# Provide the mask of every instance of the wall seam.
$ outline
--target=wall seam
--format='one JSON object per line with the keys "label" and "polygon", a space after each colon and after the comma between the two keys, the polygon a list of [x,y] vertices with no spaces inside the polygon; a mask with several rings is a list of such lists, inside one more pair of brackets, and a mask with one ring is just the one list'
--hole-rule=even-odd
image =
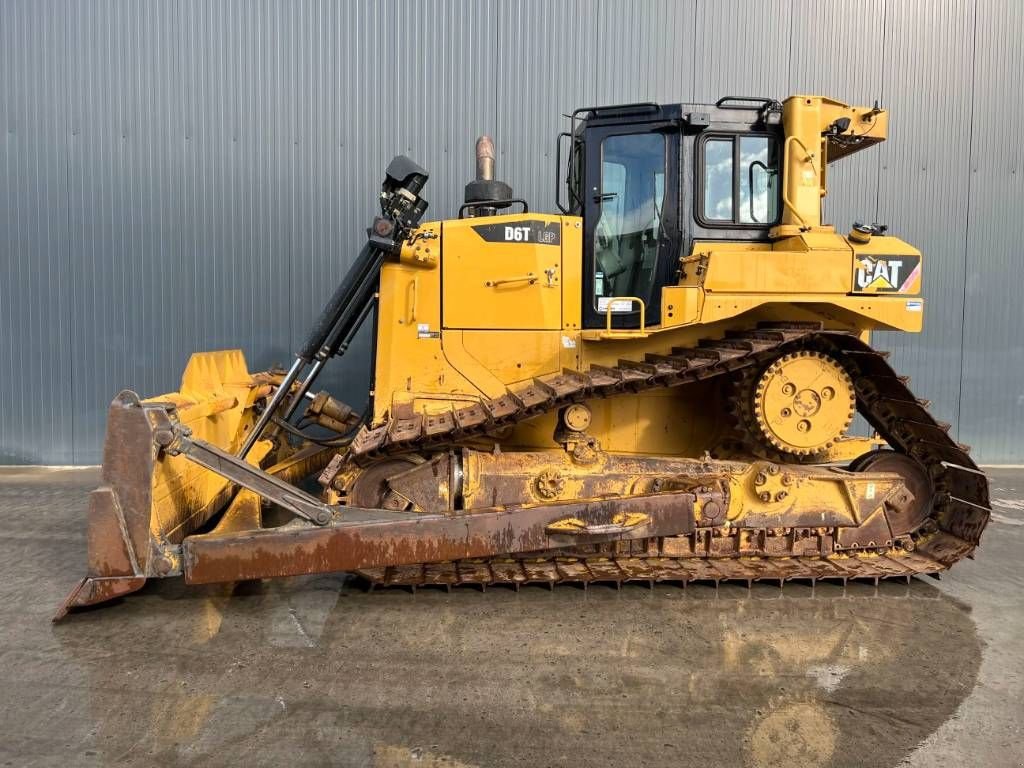
{"label": "wall seam", "polygon": [[[500,71],[501,59],[501,40],[500,29],[501,7],[501,0],[491,6],[494,17],[494,47],[493,70],[496,73]],[[491,132],[500,141],[502,146],[504,146],[504,137],[498,136],[500,105],[501,95],[498,88],[494,88],[494,115]]]}
{"label": "wall seam", "polygon": [[968,154],[963,255],[963,280],[961,314],[958,388],[955,418],[956,424],[956,435],[959,440],[964,387],[967,291],[971,214],[971,202],[973,181],[974,141],[973,136],[975,107],[977,96],[976,79],[978,9],[978,0],[974,0],[973,9],[971,45],[971,72],[970,76],[971,90],[970,113],[968,123]]}
{"label": "wall seam", "polygon": [[793,76],[793,44],[795,21],[795,6],[796,0],[790,0],[788,42],[789,50],[789,54],[787,58],[787,90],[791,95],[794,91]]}
{"label": "wall seam", "polygon": [[[65,127],[65,146],[66,150],[65,163],[65,196],[67,231],[67,258],[65,280],[72,274],[73,258],[72,217],[71,213],[72,199],[72,177],[71,160],[73,129],[73,110],[71,104],[71,90],[70,86],[72,49],[71,44],[71,24],[67,23],[67,16],[65,15],[64,45],[66,54],[64,68],[64,91],[63,95],[67,119]],[[67,301],[62,302],[62,310],[66,315],[64,324],[68,349],[68,382],[70,394],[69,402],[72,403],[69,420],[70,442],[70,464],[77,464],[78,454],[75,436],[76,430],[76,408],[72,405],[76,402],[75,391],[75,345],[73,340],[71,304],[69,295]],[[67,290],[70,294],[70,283]]]}
{"label": "wall seam", "polygon": [[690,100],[696,103],[697,97],[697,45],[700,4],[700,0],[693,0],[693,35],[691,48],[692,54],[691,85]]}
{"label": "wall seam", "polygon": [[[884,105],[885,91],[888,29],[889,15],[889,0],[883,0],[881,53],[880,74],[880,91],[878,99],[880,105]],[[875,207],[873,221],[877,222],[880,217],[880,199],[882,183],[882,167],[884,150],[880,148],[877,153],[875,182],[876,186]]]}

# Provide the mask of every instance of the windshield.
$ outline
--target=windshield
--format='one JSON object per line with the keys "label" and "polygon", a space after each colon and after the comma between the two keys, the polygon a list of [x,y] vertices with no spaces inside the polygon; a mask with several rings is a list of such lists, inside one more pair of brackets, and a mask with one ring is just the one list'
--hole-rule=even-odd
{"label": "windshield", "polygon": [[613,312],[638,311],[638,307],[628,301],[614,302],[614,297],[636,296],[649,304],[655,280],[659,237],[662,225],[665,173],[665,140],[663,135],[655,133],[609,136],[602,142],[601,185],[598,196],[599,214],[595,229],[593,281],[596,311],[603,313],[610,307]]}

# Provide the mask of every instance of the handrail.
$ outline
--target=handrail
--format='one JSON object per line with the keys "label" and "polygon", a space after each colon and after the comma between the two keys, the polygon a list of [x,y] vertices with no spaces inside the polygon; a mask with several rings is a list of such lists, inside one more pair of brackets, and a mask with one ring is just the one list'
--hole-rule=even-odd
{"label": "handrail", "polygon": [[606,310],[606,332],[613,332],[612,325],[612,313],[614,304],[619,301],[630,301],[632,306],[632,301],[640,304],[640,330],[642,331],[645,327],[645,315],[646,307],[645,303],[641,298],[632,296],[616,296],[609,298]]}
{"label": "handrail", "polygon": [[719,99],[715,102],[715,107],[723,109],[728,109],[726,108],[753,110],[760,111],[776,105],[781,106],[778,100],[768,97],[732,96],[726,96]]}
{"label": "handrail", "polygon": [[[560,132],[556,138],[556,151],[555,166],[556,170],[555,185],[555,204],[561,213],[568,215],[570,210],[563,206],[561,202],[561,146],[563,137],[568,137],[572,140],[571,134],[564,132]],[[569,146],[572,147],[572,142]]]}
{"label": "handrail", "polygon": [[494,280],[488,280],[484,283],[486,287],[498,287],[502,285],[518,282],[527,282],[532,285],[539,279],[535,274],[531,272],[524,276],[511,277]]}
{"label": "handrail", "polygon": [[410,307],[410,323],[417,323],[416,310],[417,312],[418,287],[418,276],[412,278],[410,285],[411,298]]}
{"label": "handrail", "polygon": [[467,209],[478,207],[492,207],[500,209],[511,206],[513,204],[518,203],[523,207],[522,214],[529,213],[529,206],[525,199],[519,198],[509,198],[507,199],[488,199],[468,202],[459,207],[458,216],[459,219],[470,218],[463,215]]}

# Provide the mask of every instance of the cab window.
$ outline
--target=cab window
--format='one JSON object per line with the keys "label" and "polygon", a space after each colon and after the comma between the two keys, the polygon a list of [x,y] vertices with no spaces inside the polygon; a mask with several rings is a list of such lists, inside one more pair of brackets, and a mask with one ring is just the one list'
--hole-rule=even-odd
{"label": "cab window", "polygon": [[714,135],[705,137],[701,144],[699,177],[702,182],[698,197],[698,219],[706,226],[768,226],[776,224],[779,218],[779,202],[780,198],[778,142],[771,135]]}
{"label": "cab window", "polygon": [[604,314],[610,307],[613,312],[637,311],[637,307],[627,302],[613,302],[614,297],[636,296],[649,304],[654,288],[664,200],[666,160],[665,136],[655,133],[608,136],[601,144],[601,184],[598,196],[599,212],[594,237],[594,272],[593,276],[595,310]]}

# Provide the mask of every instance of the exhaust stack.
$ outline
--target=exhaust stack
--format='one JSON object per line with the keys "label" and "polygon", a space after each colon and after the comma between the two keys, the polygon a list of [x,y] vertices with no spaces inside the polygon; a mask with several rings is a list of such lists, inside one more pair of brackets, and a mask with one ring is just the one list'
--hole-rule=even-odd
{"label": "exhaust stack", "polygon": [[495,163],[496,156],[493,140],[488,135],[483,135],[477,139],[476,146],[476,181],[494,181]]}
{"label": "exhaust stack", "polygon": [[495,179],[496,167],[496,152],[493,140],[489,135],[482,135],[477,140],[475,147],[475,161],[476,172],[475,179],[465,186],[465,203],[460,212],[460,216],[472,217],[494,216],[498,211],[509,207],[514,202],[512,187],[506,183]]}

